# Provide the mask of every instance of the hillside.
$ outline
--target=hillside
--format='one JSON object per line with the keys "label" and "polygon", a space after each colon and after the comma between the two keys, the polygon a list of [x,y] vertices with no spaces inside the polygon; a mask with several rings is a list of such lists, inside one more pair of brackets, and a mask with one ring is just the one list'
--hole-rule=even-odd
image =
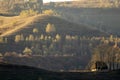
{"label": "hillside", "polygon": [[[80,24],[76,24],[63,19],[59,17],[55,16],[41,15],[42,14],[31,17],[23,18],[20,19],[19,16],[13,17],[8,17],[5,23],[9,23],[4,25],[10,25],[9,22],[9,20],[11,24],[12,18],[19,21],[17,22],[22,22],[24,23],[14,25],[13,27],[9,26],[8,30],[4,30],[3,26],[0,27],[3,29],[3,33],[1,33],[0,44],[0,53],[5,57],[5,61],[7,62],[14,63],[27,64],[33,66],[40,67],[44,67],[45,69],[54,70],[58,70],[65,69],[63,70],[80,69],[84,69],[87,65],[90,59],[92,52],[93,47],[94,47],[102,42],[94,40],[93,41],[92,37],[106,36],[106,33],[100,31],[89,26],[85,26]],[[55,32],[46,32],[46,26],[49,24],[47,23],[54,25],[55,30],[53,31]],[[25,57],[24,59],[24,55],[30,55],[28,54],[33,55],[30,61]],[[20,59],[12,58],[14,56],[18,56],[17,54],[23,55],[23,57],[22,59],[20,55]],[[41,56],[45,57],[42,59],[46,60],[46,64],[50,64],[50,67],[46,66],[48,65],[43,64],[44,61],[42,60]],[[71,60],[74,64],[70,64]],[[67,63],[70,66],[66,66]],[[52,56],[52,60],[51,57],[48,56]],[[39,62],[37,61],[41,61],[41,63]],[[92,46],[90,45],[91,43],[92,45]],[[86,60],[83,59],[86,58]],[[33,56],[35,55],[36,57]],[[9,56],[11,57],[6,57]],[[73,67],[68,67],[71,66]],[[25,58],[25,62],[24,60]],[[67,58],[67,62],[66,60]]]}
{"label": "hillside", "polygon": [[[18,23],[17,21],[15,25],[11,27],[9,26],[10,27],[10,30],[6,31],[5,32],[6,28],[4,27],[8,27],[7,25],[10,25],[11,23],[9,24],[9,23],[2,26],[1,27],[1,31],[3,28],[3,34],[2,32],[1,36],[5,36],[18,34],[20,33],[24,34],[24,33],[26,34],[31,34],[32,33],[32,29],[34,28],[38,28],[40,31],[40,33],[45,33],[45,29],[47,24],[50,23],[54,24],[56,28],[57,32],[55,33],[62,34],[68,34],[75,35],[79,35],[84,36],[82,35],[91,36],[97,36],[105,34],[99,31],[100,30],[93,29],[88,26],[80,25],[70,22],[67,21],[58,17],[52,16],[48,16],[42,15],[44,16],[39,15],[38,16],[22,19],[18,19]],[[14,17],[13,19],[15,19]],[[12,23],[14,23],[13,21]],[[9,21],[9,18],[8,19]],[[27,30],[27,33],[26,32]]]}
{"label": "hillside", "polygon": [[29,9],[36,10],[39,12],[41,12],[41,8],[43,4],[43,0],[26,0],[28,1],[24,0],[0,0],[0,14],[1,14],[5,15],[4,14],[8,15],[12,14],[13,15],[18,15],[21,11]]}
{"label": "hillside", "polygon": [[14,65],[8,64],[0,64],[0,79],[5,80],[65,80],[63,79],[68,80],[92,80],[90,79],[95,80],[99,79],[97,78],[104,80],[119,80],[120,76],[119,78],[119,72],[120,74],[119,70],[114,71],[102,72],[52,72],[36,68],[29,67],[25,66]]}
{"label": "hillside", "polygon": [[77,8],[69,7],[65,7],[61,6],[63,7],[52,7],[52,9],[56,11],[59,14],[65,19],[72,22],[79,24],[88,25],[86,26],[91,26],[91,27],[99,29],[101,31],[116,35],[120,36],[119,33],[119,31],[120,27],[119,29],[120,23],[119,25],[120,17],[120,9],[118,8],[104,8],[106,9],[100,8]]}
{"label": "hillside", "polygon": [[[118,0],[73,0],[73,1],[59,2],[51,2],[50,5],[52,6],[56,6],[54,7],[58,6],[63,7],[63,6],[66,7],[70,7],[74,8],[72,7],[77,8],[119,8],[120,6],[120,1]],[[49,3],[45,4],[43,5],[48,5]]]}

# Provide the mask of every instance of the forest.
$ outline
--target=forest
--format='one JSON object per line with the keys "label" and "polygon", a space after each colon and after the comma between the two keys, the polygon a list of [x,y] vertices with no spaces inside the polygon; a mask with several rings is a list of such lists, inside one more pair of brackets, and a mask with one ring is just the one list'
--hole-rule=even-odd
{"label": "forest", "polygon": [[[97,61],[101,61],[105,62],[109,64],[111,70],[113,69],[117,69],[119,68],[120,54],[119,55],[120,51],[119,47],[120,45],[120,38],[116,36],[111,35],[107,37],[101,36],[102,37],[93,36],[91,37],[87,36],[83,36],[68,34],[63,34],[57,33],[56,27],[54,24],[48,23],[45,28],[45,33],[41,33],[41,31],[37,28],[33,27],[30,32],[32,34],[25,34],[27,33],[21,34],[17,34],[11,38],[3,37],[0,38],[0,48],[1,56],[7,57],[11,56],[15,57],[28,56],[44,56],[49,57],[47,56],[60,57],[71,57],[71,58],[76,56],[80,57],[83,56],[87,56],[91,57],[91,59],[88,63],[90,64],[86,65],[89,70],[93,62]],[[78,68],[79,70],[79,67]]]}

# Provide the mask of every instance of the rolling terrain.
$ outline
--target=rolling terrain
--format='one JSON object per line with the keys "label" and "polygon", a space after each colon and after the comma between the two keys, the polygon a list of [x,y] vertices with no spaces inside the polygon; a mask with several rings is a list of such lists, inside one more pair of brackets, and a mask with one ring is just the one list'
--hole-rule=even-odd
{"label": "rolling terrain", "polygon": [[0,64],[0,79],[5,80],[55,80],[53,79],[58,80],[98,80],[98,77],[101,80],[119,80],[120,76],[119,75],[120,71],[118,70],[114,71],[100,72],[54,72],[48,71],[41,69],[31,67],[23,66],[16,65],[6,64]]}
{"label": "rolling terrain", "polygon": [[[55,16],[41,15],[43,16],[40,15],[36,16],[28,18],[23,19],[17,18],[18,20],[15,25],[10,26],[11,23],[15,23],[13,22],[8,22],[6,21],[7,24],[5,24],[0,27],[3,33],[0,35],[3,36],[15,35],[19,33],[25,34],[24,33],[26,34],[31,34],[32,33],[32,29],[34,28],[38,28],[40,33],[45,33],[45,29],[47,24],[50,23],[54,24],[56,28],[57,32],[56,30],[56,33],[61,34],[66,34],[77,35],[81,35],[81,36],[85,35],[88,36],[86,35],[91,36],[98,36],[106,34],[104,33],[103,33],[96,29],[90,28],[89,26],[79,25],[68,21]],[[13,19],[15,19],[14,16]],[[10,18],[6,19],[9,20],[9,19]],[[8,30],[5,29],[8,28]],[[12,19],[11,17],[10,19]],[[26,32],[27,30],[27,33]]]}
{"label": "rolling terrain", "polygon": [[[58,16],[43,15],[39,14],[41,15],[32,16],[34,17],[20,18],[19,16],[7,18],[5,23],[9,23],[1,26],[2,30],[3,29],[3,33],[1,33],[1,37],[7,38],[7,41],[2,43],[1,42],[0,48],[2,48],[0,51],[4,56],[5,56],[4,61],[9,63],[24,64],[36,67],[41,67],[50,70],[54,70],[59,71],[62,69],[67,70],[80,69],[84,69],[88,63],[90,59],[91,53],[91,47],[87,45],[90,43],[93,43],[93,46],[97,45],[99,43],[95,44],[94,45],[94,41],[88,40],[87,40],[85,36],[89,37],[98,36],[96,37],[102,36],[106,36],[107,34],[91,27],[82,25],[67,21],[67,20],[57,17]],[[24,50],[26,47],[30,48],[32,51],[32,55],[38,55],[38,56],[30,58],[30,59],[25,57],[25,58],[18,57],[14,57],[14,53],[16,54],[20,54],[24,55]],[[52,34],[46,32],[46,30],[45,30],[48,23],[53,24],[55,25],[56,31]],[[12,23],[12,18],[18,20],[18,22],[21,22],[21,24],[17,24],[13,26],[9,26],[8,30],[4,29],[2,27],[10,25],[9,22]],[[57,42],[55,42],[56,36],[58,33],[61,37],[61,40]],[[70,36],[71,37],[78,39],[78,41],[74,40],[67,41],[66,38],[67,35],[69,40]],[[37,33],[32,32],[34,31],[32,30],[37,29]],[[16,37],[20,35],[22,36],[21,40],[19,36],[18,38]],[[6,57],[7,55],[11,55],[10,57]],[[46,64],[49,64],[50,66],[49,68]],[[43,34],[43,39],[41,39],[41,37]],[[75,64],[73,64],[69,62],[73,62]],[[52,38],[47,38],[50,36]],[[44,64],[44,60],[46,61]],[[83,45],[84,43],[84,46],[80,46]],[[70,45],[68,44],[69,42],[70,44]],[[83,59],[86,58],[86,60]],[[83,41],[82,39],[83,36]],[[32,35],[32,39],[31,37]],[[81,40],[80,38],[81,36]]]}
{"label": "rolling terrain", "polygon": [[[54,10],[59,14],[65,19],[72,22],[79,24],[88,25],[86,26],[91,26],[92,28],[96,28],[100,30],[101,31],[111,34],[117,35],[120,36],[119,33],[119,31],[120,27],[119,29],[120,23],[119,25],[120,17],[120,9],[116,7],[103,7],[105,6],[100,7],[96,4],[99,4],[99,2],[97,3],[95,3],[94,4],[94,0],[93,1],[93,3],[91,0],[89,4],[89,2],[84,2],[82,3],[78,1],[78,2],[58,3],[54,3],[54,5],[52,4],[47,5],[44,7],[48,9],[52,9]],[[104,0],[103,3],[104,5],[108,5],[104,3]],[[97,6],[98,6],[98,7],[94,7]],[[88,7],[85,7],[86,6]]]}

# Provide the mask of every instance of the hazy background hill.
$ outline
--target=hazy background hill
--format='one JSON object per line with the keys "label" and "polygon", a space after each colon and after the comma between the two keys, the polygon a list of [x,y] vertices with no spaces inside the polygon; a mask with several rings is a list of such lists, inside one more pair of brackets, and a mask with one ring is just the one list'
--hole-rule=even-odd
{"label": "hazy background hill", "polygon": [[[55,28],[56,28],[56,32],[54,33],[58,34],[67,35],[65,34],[73,35],[86,36],[84,35],[89,36],[94,36],[107,35],[104,33],[99,31],[99,30],[92,28],[88,26],[85,26],[81,24],[81,26],[79,23],[79,25],[72,22],[70,22],[61,18],[53,16],[48,16],[50,15],[46,16],[45,15],[41,16],[38,16],[32,20],[32,22],[30,24],[26,25],[25,26],[23,29],[21,29],[18,31],[10,35],[15,35],[23,33],[22,34],[28,35],[33,33],[33,29],[36,28],[39,30],[38,35],[39,35],[43,33],[44,34],[46,34],[46,31],[45,30],[48,23],[54,24]],[[30,20],[26,21],[26,22],[30,22],[28,21]]]}
{"label": "hazy background hill", "polygon": [[22,10],[26,10],[30,9],[37,10],[39,12],[41,12],[41,8],[43,5],[43,0],[0,0],[0,14],[5,15],[18,15]]}
{"label": "hazy background hill", "polygon": [[[120,4],[119,0],[112,1],[108,0],[101,0],[101,2],[98,0],[91,0],[89,1],[84,0],[80,1],[66,2],[59,3],[55,3],[45,4],[50,7],[44,7],[47,8],[51,8],[57,12],[64,18],[69,21],[86,25],[91,26],[94,28],[96,28],[102,31],[107,32],[111,34],[119,35],[119,29],[120,23],[119,25],[120,14],[119,16],[120,12],[119,5]],[[114,7],[116,6],[118,5],[118,7]]]}

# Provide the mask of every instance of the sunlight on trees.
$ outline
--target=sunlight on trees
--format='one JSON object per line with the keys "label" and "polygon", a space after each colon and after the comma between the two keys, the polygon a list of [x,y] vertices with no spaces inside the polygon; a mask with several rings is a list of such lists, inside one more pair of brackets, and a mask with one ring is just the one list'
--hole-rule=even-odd
{"label": "sunlight on trees", "polygon": [[13,41],[17,42],[24,41],[24,37],[22,33],[21,35],[17,35],[15,36],[15,40]]}
{"label": "sunlight on trees", "polygon": [[69,35],[66,35],[65,38],[67,41],[71,41],[72,39],[73,38]]}
{"label": "sunlight on trees", "polygon": [[15,38],[15,42],[19,42],[21,40],[21,36],[20,35],[16,35]]}
{"label": "sunlight on trees", "polygon": [[61,36],[58,34],[54,37],[57,39],[55,40],[59,42],[61,40]]}
{"label": "sunlight on trees", "polygon": [[20,36],[21,41],[24,41],[24,37],[22,33]]}
{"label": "sunlight on trees", "polygon": [[37,28],[34,28],[33,31],[33,33],[38,33],[39,32]]}
{"label": "sunlight on trees", "polygon": [[51,33],[56,32],[56,29],[54,24],[48,23],[46,27],[46,33]]}
{"label": "sunlight on trees", "polygon": [[120,62],[119,63],[120,56],[118,55],[120,52],[120,48],[118,47],[111,46],[107,45],[101,45],[99,46],[94,49],[94,54],[92,56],[91,62],[101,61],[107,63],[109,66],[110,71],[112,68],[113,70],[117,68],[118,70],[118,65]]}
{"label": "sunlight on trees", "polygon": [[44,39],[44,35],[43,34],[40,36],[40,40],[43,40]]}
{"label": "sunlight on trees", "polygon": [[32,55],[32,50],[30,48],[26,47],[23,51],[24,54],[27,55]]}

